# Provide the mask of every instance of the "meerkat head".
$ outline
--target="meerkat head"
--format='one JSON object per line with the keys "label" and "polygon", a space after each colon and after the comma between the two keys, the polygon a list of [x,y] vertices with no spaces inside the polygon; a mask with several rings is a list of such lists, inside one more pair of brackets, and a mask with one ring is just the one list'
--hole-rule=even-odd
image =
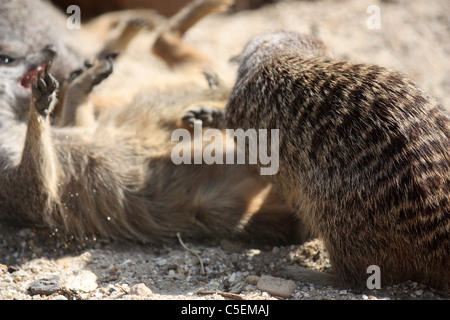
{"label": "meerkat head", "polygon": [[73,39],[68,35],[74,35],[62,22],[66,21],[63,13],[56,10],[49,1],[34,1],[24,0],[4,1],[0,0],[0,53],[14,57],[23,57],[37,52],[48,44],[51,44],[58,53],[52,63],[52,74],[58,81],[62,81],[69,73],[78,68],[81,67],[83,59],[77,55],[76,51],[72,47],[74,44],[67,39]]}
{"label": "meerkat head", "polygon": [[52,66],[52,75],[59,81],[64,80],[67,75],[81,65],[78,60],[74,58],[63,40],[62,33],[49,9],[49,4],[45,1],[30,1],[24,0],[0,1],[0,113],[23,119],[28,113],[30,98],[30,83],[40,70],[45,67],[51,62]]}
{"label": "meerkat head", "polygon": [[[6,108],[11,111],[20,119],[24,118],[28,111],[31,93],[31,85],[32,79],[37,77],[38,73],[49,66],[57,53],[52,46],[48,45],[39,51],[25,55],[19,55],[10,41],[7,45],[0,43],[0,99],[3,103],[2,108]],[[0,110],[4,112],[8,110]]]}
{"label": "meerkat head", "polygon": [[321,40],[312,36],[295,32],[282,31],[278,32],[265,34],[256,37],[249,41],[240,55],[233,59],[239,63],[240,63],[239,71],[240,75],[263,62],[280,54],[293,53],[303,58],[309,58],[319,56],[326,57],[330,55],[326,47]]}

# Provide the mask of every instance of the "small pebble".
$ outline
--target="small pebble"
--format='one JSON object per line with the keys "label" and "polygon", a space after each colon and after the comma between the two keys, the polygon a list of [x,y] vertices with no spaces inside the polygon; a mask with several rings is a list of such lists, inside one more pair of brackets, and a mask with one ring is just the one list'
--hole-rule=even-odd
{"label": "small pebble", "polygon": [[133,265],[134,263],[132,260],[128,259],[121,263],[122,266],[126,266],[129,267]]}
{"label": "small pebble", "polygon": [[132,294],[142,296],[149,296],[153,294],[152,290],[149,288],[143,283],[141,283],[134,285],[130,290],[130,294]]}
{"label": "small pebble", "polygon": [[257,285],[257,284],[259,280],[261,278],[255,275],[250,275],[245,278],[245,280],[246,282],[252,285]]}
{"label": "small pebble", "polygon": [[158,264],[156,265],[162,266],[167,264],[167,260],[165,259],[159,259],[156,263]]}
{"label": "small pebble", "polygon": [[109,269],[110,274],[111,273],[115,273],[117,272],[121,269],[120,265],[114,265],[113,267]]}
{"label": "small pebble", "polygon": [[272,295],[281,297],[285,298],[289,298],[294,292],[298,288],[295,282],[291,280],[287,280],[280,278],[273,277],[265,275],[263,275],[259,280],[257,284],[257,288],[262,291],[268,292]]}
{"label": "small pebble", "polygon": [[68,289],[72,290],[85,292],[87,293],[93,291],[98,287],[96,274],[88,270],[81,270],[74,274],[67,277],[65,285]]}
{"label": "small pebble", "polygon": [[57,278],[47,279],[43,278],[45,279],[39,279],[32,283],[28,289],[31,294],[34,295],[50,295],[58,291],[62,290],[62,287]]}
{"label": "small pebble", "polygon": [[170,270],[176,270],[178,269],[178,265],[176,264],[171,264],[167,266],[167,269]]}

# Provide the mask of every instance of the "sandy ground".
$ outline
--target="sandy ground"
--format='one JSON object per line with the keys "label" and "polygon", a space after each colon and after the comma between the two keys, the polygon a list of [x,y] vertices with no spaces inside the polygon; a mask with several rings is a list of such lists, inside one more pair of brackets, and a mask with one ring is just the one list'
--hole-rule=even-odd
{"label": "sandy ground", "polygon": [[[289,287],[290,295],[284,298],[276,291],[264,289],[258,282],[264,274],[281,278],[281,268],[286,265],[298,264],[319,270],[327,270],[330,265],[320,239],[299,246],[248,248],[219,239],[206,243],[184,243],[197,254],[195,255],[177,242],[170,245],[146,245],[131,243],[111,243],[99,241],[92,247],[69,247],[51,237],[47,239],[29,229],[15,229],[0,223],[0,299],[66,300],[77,299],[163,299],[168,300],[207,299],[211,300],[234,299],[266,300],[273,299],[349,299],[360,300],[383,299],[449,299],[444,295],[420,284],[410,282],[377,290],[353,291],[348,288],[321,288],[305,283],[277,282],[278,287]],[[446,106],[450,106],[450,2],[446,0],[385,1],[365,0],[333,1],[283,1],[252,11],[243,11],[232,15],[217,15],[209,17],[199,23],[186,34],[186,41],[200,48],[225,64],[231,56],[236,55],[252,36],[268,31],[283,29],[318,34],[336,57],[378,64],[395,68],[408,74]],[[369,29],[366,22],[370,15],[366,11],[370,5],[378,5],[381,14],[380,29]],[[134,70],[126,70],[131,76]]]}

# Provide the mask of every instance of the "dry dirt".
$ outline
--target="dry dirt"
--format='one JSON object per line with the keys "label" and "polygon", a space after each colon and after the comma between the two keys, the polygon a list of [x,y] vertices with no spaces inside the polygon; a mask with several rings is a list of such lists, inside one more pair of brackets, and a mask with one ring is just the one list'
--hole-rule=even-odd
{"label": "dry dirt", "polygon": [[[220,239],[215,242],[197,243],[185,242],[186,246],[195,251],[196,255],[184,248],[179,242],[168,245],[145,245],[133,243],[114,243],[99,241],[88,247],[69,247],[52,237],[48,239],[29,229],[15,229],[0,223],[0,299],[64,300],[69,299],[157,299],[174,300],[197,299],[250,299],[255,300],[282,299],[258,288],[256,282],[261,275],[281,276],[280,269],[285,265],[298,264],[319,270],[327,270],[330,266],[320,240],[315,240],[300,246],[249,248]],[[223,14],[209,17],[200,22],[186,34],[185,40],[224,62],[237,53],[252,36],[268,31],[283,29],[318,34],[336,57],[390,66],[407,73],[445,105],[450,107],[450,2],[446,0],[387,1],[363,0],[335,1],[282,1],[256,10],[239,12],[231,16]],[[353,299],[357,300],[382,299],[448,299],[448,297],[420,284],[410,282],[380,289],[357,292],[342,288],[321,288],[297,281],[295,290],[288,299]],[[366,11],[371,4],[381,8],[381,29],[370,30],[365,23],[370,15]]]}

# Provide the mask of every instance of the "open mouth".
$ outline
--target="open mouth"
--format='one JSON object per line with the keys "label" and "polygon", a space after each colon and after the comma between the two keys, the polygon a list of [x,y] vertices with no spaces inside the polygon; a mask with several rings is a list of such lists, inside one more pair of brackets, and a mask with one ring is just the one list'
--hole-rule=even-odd
{"label": "open mouth", "polygon": [[44,63],[30,70],[21,78],[20,83],[22,87],[30,91],[32,79],[37,77],[40,71],[43,70],[48,67],[48,64]]}

